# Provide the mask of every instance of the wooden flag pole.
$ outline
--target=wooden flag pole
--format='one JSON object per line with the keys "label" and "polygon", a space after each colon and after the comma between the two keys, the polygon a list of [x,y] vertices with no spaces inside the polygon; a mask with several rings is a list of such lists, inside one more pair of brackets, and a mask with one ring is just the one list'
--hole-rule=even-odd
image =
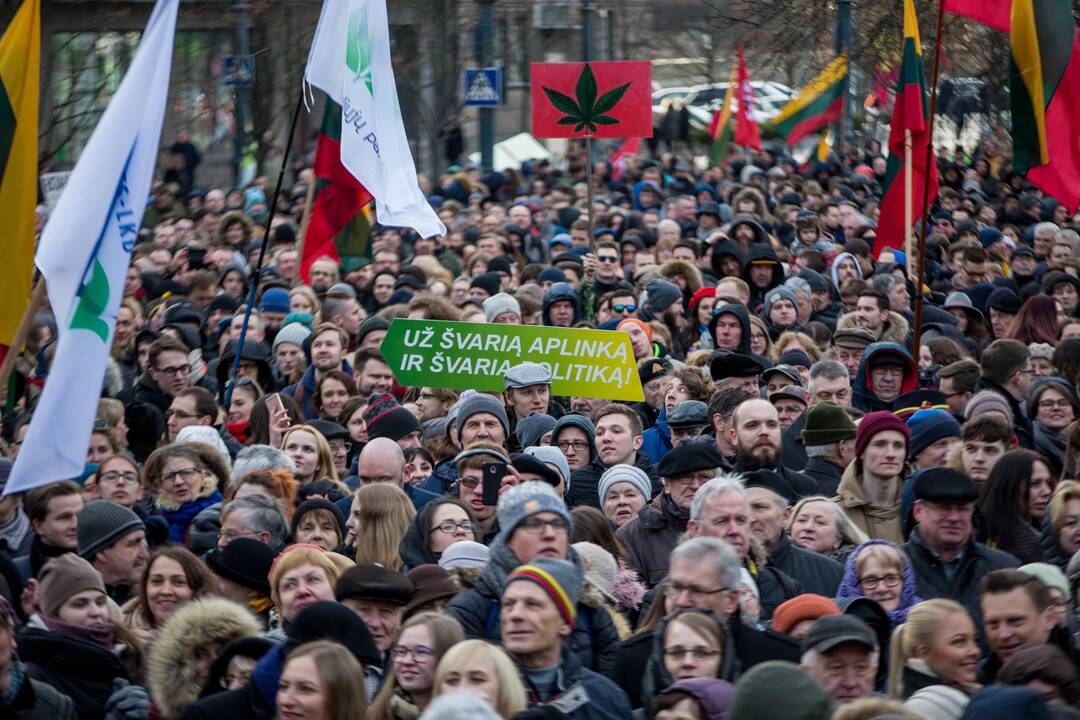
{"label": "wooden flag pole", "polygon": [[913,212],[913,198],[914,190],[912,186],[913,178],[912,159],[913,151],[911,131],[905,128],[904,147],[904,232],[905,244],[904,251],[907,258],[907,274],[911,279],[914,265],[911,261],[912,254]]}
{"label": "wooden flag pole", "polygon": [[46,285],[44,277],[39,275],[34,284],[31,296],[17,327],[11,344],[8,348],[0,365],[0,388],[6,389],[17,360],[23,349],[35,316],[42,305],[46,294]]}
{"label": "wooden flag pole", "polygon": [[[934,47],[933,74],[931,88],[928,129],[928,141],[926,151],[926,162],[923,189],[923,202],[920,232],[918,234],[917,270],[915,290],[915,309],[912,356],[918,361],[920,350],[923,308],[923,296],[922,287],[925,274],[925,240],[926,230],[929,226],[930,212],[929,192],[932,166],[934,161],[933,149],[934,139],[934,128],[937,104],[937,92],[939,76],[944,12],[944,0],[939,0]],[[909,256],[909,265],[912,260]]]}
{"label": "wooden flag pole", "polygon": [[590,247],[592,247],[594,230],[594,199],[593,176],[592,147],[592,136],[587,133],[585,139],[587,193],[588,213],[588,235]]}

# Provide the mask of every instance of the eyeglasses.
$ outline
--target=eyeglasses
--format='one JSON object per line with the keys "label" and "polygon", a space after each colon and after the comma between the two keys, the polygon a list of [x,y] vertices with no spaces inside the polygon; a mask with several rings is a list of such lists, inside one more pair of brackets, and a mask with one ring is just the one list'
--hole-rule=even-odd
{"label": "eyeglasses", "polygon": [[1041,399],[1038,404],[1039,408],[1044,409],[1051,409],[1056,407],[1061,408],[1067,408],[1071,406],[1071,404],[1068,399],[1062,398],[1057,400],[1049,399]]}
{"label": "eyeglasses", "polygon": [[398,645],[391,649],[391,654],[396,661],[404,660],[406,656],[411,655],[417,661],[422,661],[427,659],[433,657],[434,653],[433,649],[427,646],[419,645],[413,648]]}
{"label": "eyeglasses", "polygon": [[683,660],[688,654],[697,660],[707,660],[720,654],[719,650],[714,650],[704,647],[685,648],[681,646],[675,646],[663,649],[663,654],[667,659],[676,660]]}
{"label": "eyeglasses", "polygon": [[174,376],[180,374],[186,374],[188,370],[188,365],[180,365],[178,366],[160,368],[156,368],[156,372],[160,373],[167,376]]}
{"label": "eyeglasses", "polygon": [[1024,375],[1034,376],[1036,373],[1035,369],[1031,368],[1023,369],[1018,370],[1015,374]]}
{"label": "eyeglasses", "polygon": [[222,530],[219,534],[220,538],[225,541],[225,545],[236,539],[243,538],[249,538],[258,535],[258,533],[254,531],[241,532],[229,530]]}
{"label": "eyeglasses", "polygon": [[329,441],[329,447],[332,453],[336,454],[341,453],[347,453],[349,448],[347,443],[342,440]]}
{"label": "eyeglasses", "polygon": [[200,469],[195,467],[181,469],[171,473],[163,473],[161,479],[164,484],[174,483],[178,480],[185,482],[192,480],[196,475],[200,473]]}
{"label": "eyeglasses", "polygon": [[865,576],[857,580],[864,590],[869,590],[879,585],[883,585],[888,588],[892,588],[897,586],[902,582],[902,577],[896,573],[889,573],[882,576]]}
{"label": "eyeglasses", "polygon": [[568,530],[568,524],[564,518],[560,517],[549,520],[545,520],[534,516],[527,519],[518,524],[517,528],[525,531],[531,534],[538,534],[542,532],[544,528],[549,527],[556,532]]}
{"label": "eyeglasses", "polygon": [[572,449],[576,452],[580,452],[585,451],[588,447],[588,443],[585,441],[560,441],[555,444],[561,451],[565,452]]}
{"label": "eyeglasses", "polygon": [[98,476],[98,482],[138,484],[138,475],[134,472],[107,471]]}
{"label": "eyeglasses", "polygon": [[617,304],[612,306],[612,310],[619,313],[626,312],[635,312],[638,308],[638,306],[634,304]]}
{"label": "eyeglasses", "polygon": [[703,589],[695,586],[685,585],[675,582],[670,582],[664,587],[663,594],[670,599],[678,598],[682,593],[686,592],[692,600],[699,601],[705,600],[708,596],[727,591],[731,588],[723,587],[711,590]]}
{"label": "eyeglasses", "polygon": [[467,532],[474,532],[475,528],[472,522],[466,521],[462,522],[444,521],[432,529],[432,532],[437,531],[447,534],[452,534],[459,528]]}

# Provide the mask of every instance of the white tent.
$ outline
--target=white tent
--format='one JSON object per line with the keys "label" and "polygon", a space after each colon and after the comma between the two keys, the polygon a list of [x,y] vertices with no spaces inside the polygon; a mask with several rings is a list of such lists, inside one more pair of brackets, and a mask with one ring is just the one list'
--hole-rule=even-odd
{"label": "white tent", "polygon": [[[530,160],[550,160],[552,156],[550,152],[528,132],[522,132],[494,145],[493,162],[493,169],[499,171],[510,169],[519,169],[523,161]],[[469,155],[469,160],[479,165],[481,157],[479,152],[475,152]]]}

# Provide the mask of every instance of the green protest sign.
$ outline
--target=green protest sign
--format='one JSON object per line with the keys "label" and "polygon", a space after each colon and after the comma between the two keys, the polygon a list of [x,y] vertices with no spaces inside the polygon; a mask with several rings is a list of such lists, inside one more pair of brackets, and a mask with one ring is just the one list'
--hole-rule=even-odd
{"label": "green protest sign", "polygon": [[530,361],[545,365],[553,374],[552,395],[629,401],[643,401],[643,394],[628,334],[622,332],[537,326],[457,322],[395,318],[380,347],[398,382],[403,385],[477,390],[492,393],[503,392],[505,371],[521,362]]}

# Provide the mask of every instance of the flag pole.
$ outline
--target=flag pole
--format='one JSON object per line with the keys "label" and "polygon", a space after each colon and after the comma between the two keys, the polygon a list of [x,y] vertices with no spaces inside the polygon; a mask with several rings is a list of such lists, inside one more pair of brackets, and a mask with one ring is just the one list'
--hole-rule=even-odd
{"label": "flag pole", "polygon": [[46,294],[46,285],[44,276],[39,276],[34,284],[30,298],[17,327],[11,344],[8,348],[0,365],[0,388],[7,388],[10,377],[28,336],[35,316],[42,305]]}
{"label": "flag pole", "polygon": [[302,269],[303,253],[306,240],[306,236],[312,210],[315,191],[315,187],[318,181],[313,172],[311,181],[307,189],[304,210],[302,216],[297,253],[298,258],[297,271],[292,281],[292,286],[295,287],[302,283]]}
{"label": "flag pole", "polygon": [[[912,138],[910,129],[905,129],[904,146],[904,228],[905,232],[904,249],[906,257],[912,259],[913,203],[914,188],[912,186],[912,167],[913,157]],[[906,265],[908,277],[913,279],[914,263],[909,259]]]}
{"label": "flag pole", "polygon": [[252,276],[250,289],[243,320],[240,337],[237,343],[235,355],[229,374],[223,403],[226,414],[229,409],[248,327],[265,258],[267,246],[270,242],[270,227],[277,208],[278,201],[290,155],[301,109],[304,103],[304,86],[303,79],[292,117],[276,184],[265,223],[263,240]]}
{"label": "flag pole", "polygon": [[592,136],[586,131],[585,141],[586,153],[587,198],[588,208],[588,236],[591,248],[593,242],[594,224],[594,199],[593,176],[592,147]]}
{"label": "flag pole", "polygon": [[[924,177],[922,214],[917,241],[917,273],[915,281],[915,311],[912,354],[915,359],[919,357],[920,349],[923,309],[923,279],[925,275],[925,241],[926,229],[929,225],[930,210],[929,193],[932,165],[934,161],[933,147],[942,39],[944,10],[944,0],[938,0],[938,13],[934,43],[933,65],[928,128],[928,139],[926,151],[926,164]],[[909,264],[913,261],[909,258]]]}

